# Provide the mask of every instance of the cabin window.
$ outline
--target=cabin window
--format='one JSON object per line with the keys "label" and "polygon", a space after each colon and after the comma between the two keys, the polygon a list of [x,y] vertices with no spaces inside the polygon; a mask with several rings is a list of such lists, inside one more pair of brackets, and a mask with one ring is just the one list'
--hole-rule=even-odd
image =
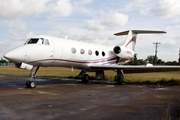
{"label": "cabin window", "polygon": [[103,56],[105,56],[105,52],[103,50],[102,55]]}
{"label": "cabin window", "polygon": [[49,42],[48,38],[47,40],[46,38],[44,44],[46,45],[50,45]]}
{"label": "cabin window", "polygon": [[84,49],[81,49],[80,52],[82,54],[86,53],[85,52]]}
{"label": "cabin window", "polygon": [[88,54],[91,55],[92,55],[92,51],[90,50],[88,50]]}
{"label": "cabin window", "polygon": [[99,52],[97,51],[95,51],[96,56],[100,55],[99,54]]}
{"label": "cabin window", "polygon": [[75,48],[71,48],[71,51],[73,54],[76,53],[76,49]]}
{"label": "cabin window", "polygon": [[36,44],[38,42],[39,38],[31,38],[28,42],[27,44]]}

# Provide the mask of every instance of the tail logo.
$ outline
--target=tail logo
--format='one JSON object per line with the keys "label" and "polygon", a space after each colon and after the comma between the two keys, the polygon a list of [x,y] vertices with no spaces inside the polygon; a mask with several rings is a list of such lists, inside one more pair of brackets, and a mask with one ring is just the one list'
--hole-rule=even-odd
{"label": "tail logo", "polygon": [[127,47],[130,43],[134,41],[135,44],[136,42],[136,36],[134,36],[126,45],[125,47]]}

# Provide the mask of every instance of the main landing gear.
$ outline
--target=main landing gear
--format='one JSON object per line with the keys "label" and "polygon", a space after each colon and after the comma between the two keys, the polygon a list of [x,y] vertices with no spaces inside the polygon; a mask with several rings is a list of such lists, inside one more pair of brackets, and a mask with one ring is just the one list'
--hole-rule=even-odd
{"label": "main landing gear", "polygon": [[117,75],[115,77],[115,82],[118,84],[122,84],[123,83],[123,79],[124,77],[121,70],[117,70]]}
{"label": "main landing gear", "polygon": [[89,78],[89,76],[90,75],[86,74],[86,72],[82,70],[79,74],[78,76],[81,76],[81,79],[83,83],[88,82]]}
{"label": "main landing gear", "polygon": [[[123,78],[124,78],[123,74],[121,70],[117,70],[117,76],[116,74],[114,81],[115,79],[116,84],[122,84],[123,82]],[[81,79],[83,83],[88,82],[89,78],[89,76],[90,75],[86,74],[86,72],[82,70],[79,74],[78,76],[81,76]],[[104,71],[98,71],[97,70],[95,79],[98,80],[104,80],[105,78]]]}
{"label": "main landing gear", "polygon": [[[88,82],[89,78],[89,75],[85,73],[87,72],[83,70],[79,73],[78,77],[79,76],[81,76],[81,79],[83,83]],[[104,80],[105,79],[104,75],[104,71],[98,71],[97,70],[95,79],[98,80]]]}
{"label": "main landing gear", "polygon": [[[29,88],[35,88],[35,84],[34,80],[39,69],[39,65],[36,69],[35,68],[34,66],[32,69],[30,75],[30,81],[29,79],[26,83],[26,87]],[[35,70],[34,72],[34,68]]]}

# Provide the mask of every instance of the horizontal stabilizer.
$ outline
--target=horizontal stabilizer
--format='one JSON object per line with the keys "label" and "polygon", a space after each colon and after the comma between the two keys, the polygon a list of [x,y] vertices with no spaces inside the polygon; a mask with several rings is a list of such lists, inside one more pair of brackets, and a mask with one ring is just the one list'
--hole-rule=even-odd
{"label": "horizontal stabilizer", "polygon": [[[160,31],[146,30],[131,30],[133,33],[138,34],[148,34],[161,33],[167,33],[164,31]],[[130,30],[127,31],[116,33],[113,35],[119,36],[124,35],[128,35],[128,34]]]}

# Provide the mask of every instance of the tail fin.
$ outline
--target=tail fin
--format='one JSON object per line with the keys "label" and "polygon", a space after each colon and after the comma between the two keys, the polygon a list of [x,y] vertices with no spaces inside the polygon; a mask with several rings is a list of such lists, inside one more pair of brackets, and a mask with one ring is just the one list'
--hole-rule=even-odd
{"label": "tail fin", "polygon": [[163,31],[157,31],[143,30],[127,30],[129,31],[120,32],[113,35],[119,36],[123,35],[127,35],[127,37],[123,46],[134,51],[136,42],[136,38],[137,34],[146,34],[161,33],[167,33]]}

